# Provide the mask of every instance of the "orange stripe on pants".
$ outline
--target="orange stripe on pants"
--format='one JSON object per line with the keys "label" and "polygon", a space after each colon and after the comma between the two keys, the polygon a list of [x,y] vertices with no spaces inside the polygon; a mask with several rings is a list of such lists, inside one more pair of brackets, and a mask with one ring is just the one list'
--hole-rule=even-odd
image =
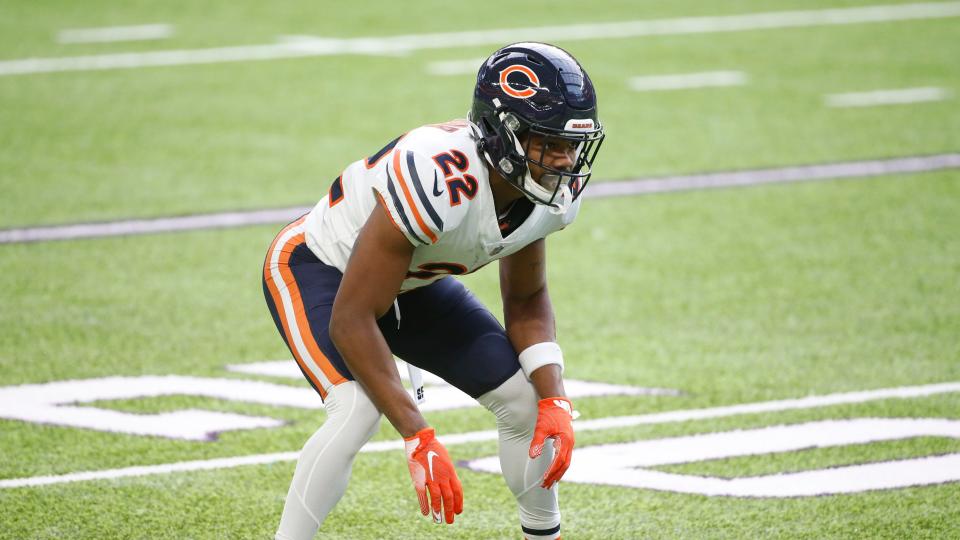
{"label": "orange stripe on pants", "polygon": [[[284,331],[284,337],[297,362],[321,394],[321,398],[325,399],[328,388],[320,381],[310,364],[301,356],[301,352],[293,341],[290,325],[295,325],[307,350],[307,354],[332,386],[347,381],[334,367],[323,353],[313,336],[299,290],[293,274],[288,265],[289,259],[295,247],[304,242],[304,233],[296,234],[278,248],[277,245],[279,239],[293,228],[302,224],[303,218],[287,226],[272,243],[264,269],[264,278],[279,315]],[[271,261],[279,248],[280,253],[278,263],[278,270],[290,297],[290,303],[294,315],[293,320],[288,320],[284,302],[279,288],[280,284],[276,283],[271,271]]]}

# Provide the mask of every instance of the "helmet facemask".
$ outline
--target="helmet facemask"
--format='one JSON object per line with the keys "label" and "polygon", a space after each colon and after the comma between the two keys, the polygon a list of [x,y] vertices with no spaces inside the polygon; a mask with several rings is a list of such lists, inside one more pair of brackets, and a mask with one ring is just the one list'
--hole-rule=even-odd
{"label": "helmet facemask", "polygon": [[[537,125],[524,126],[513,114],[504,110],[497,113],[500,123],[497,130],[500,140],[506,142],[504,157],[497,163],[491,163],[503,177],[533,202],[548,206],[556,213],[564,213],[582,192],[592,173],[591,168],[604,138],[603,127],[590,120],[570,120],[567,124],[567,129],[560,130]],[[547,164],[551,149],[564,146],[572,149],[572,166],[568,169],[558,169]],[[540,171],[539,179],[533,179],[531,165]],[[537,147],[532,144],[535,140],[540,143]]]}
{"label": "helmet facemask", "polygon": [[[517,138],[523,140],[523,154],[527,164],[522,184],[517,187],[529,198],[537,203],[547,205],[563,213],[579,196],[588,182],[592,173],[591,168],[604,138],[602,128],[590,122],[591,128],[573,131],[548,129],[532,126]],[[570,152],[572,164],[568,169],[561,169],[548,165],[549,157],[558,147]],[[539,179],[533,179],[532,168],[541,170]],[[534,146],[533,141],[539,141],[538,145]]]}

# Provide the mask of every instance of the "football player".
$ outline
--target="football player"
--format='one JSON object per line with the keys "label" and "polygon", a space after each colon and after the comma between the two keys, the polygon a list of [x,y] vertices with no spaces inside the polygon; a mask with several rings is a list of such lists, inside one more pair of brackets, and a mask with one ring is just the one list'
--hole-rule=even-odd
{"label": "football player", "polygon": [[[518,501],[521,531],[527,539],[553,539],[561,537],[557,483],[569,466],[574,443],[571,401],[564,396],[562,351],[556,342],[554,315],[547,290],[545,237],[573,222],[603,137],[593,84],[579,63],[567,52],[553,45],[519,42],[496,51],[480,67],[468,119],[418,127],[398,137],[377,152],[346,167],[314,209],[282,230],[268,250],[263,273],[264,293],[274,321],[304,375],[324,400],[328,418],[302,449],[288,493],[276,539],[311,539],[344,492],[356,454],[377,431],[383,414],[405,440],[407,462],[423,514],[451,524],[463,508],[463,492],[452,459],[400,382],[393,356],[434,373],[471,396],[495,415],[499,434],[499,455],[505,480]],[[498,259],[504,311],[504,326],[459,282],[448,277],[472,272]]]}

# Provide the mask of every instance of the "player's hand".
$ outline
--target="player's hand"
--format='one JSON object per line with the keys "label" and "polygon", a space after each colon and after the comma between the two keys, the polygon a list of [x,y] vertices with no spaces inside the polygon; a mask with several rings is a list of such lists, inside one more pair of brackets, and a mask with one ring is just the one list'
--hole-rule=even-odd
{"label": "player's hand", "polygon": [[[432,507],[433,520],[437,523],[441,523],[441,504],[446,523],[453,524],[455,514],[463,513],[463,494],[461,485],[452,462],[445,448],[435,437],[434,429],[429,427],[421,430],[412,437],[404,439],[409,469],[419,500],[422,514],[426,516]],[[427,493],[428,489],[430,498],[428,503]]]}
{"label": "player's hand", "polygon": [[569,399],[562,397],[541,399],[538,403],[538,415],[534,434],[529,451],[529,457],[533,459],[539,457],[543,450],[544,443],[547,438],[553,439],[554,457],[552,464],[545,474],[541,486],[549,490],[564,474],[570,465],[575,439],[572,425],[573,415],[573,406]]}

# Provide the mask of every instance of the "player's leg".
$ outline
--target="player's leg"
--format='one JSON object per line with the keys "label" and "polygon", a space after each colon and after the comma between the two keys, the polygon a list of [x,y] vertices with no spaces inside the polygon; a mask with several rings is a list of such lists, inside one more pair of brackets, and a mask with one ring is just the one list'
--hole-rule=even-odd
{"label": "player's leg", "polygon": [[452,278],[445,278],[427,287],[401,295],[398,300],[401,319],[398,331],[396,318],[389,313],[378,322],[395,354],[437,375],[475,398],[496,416],[499,436],[499,456],[505,480],[518,502],[521,528],[528,539],[559,539],[560,517],[557,488],[543,489],[540,485],[552,458],[552,443],[548,441],[541,457],[531,461],[528,454],[536,423],[538,398],[533,387],[520,370],[517,355],[498,321],[466,288]]}
{"label": "player's leg", "polygon": [[531,383],[519,368],[514,375],[501,385],[479,397],[478,401],[496,416],[499,436],[499,458],[505,481],[518,501],[521,526],[526,539],[560,539],[560,514],[558,500],[558,482],[550,490],[541,487],[544,475],[551,464],[553,453],[553,442],[549,439],[545,442],[543,453],[536,459],[529,459],[529,450],[537,418],[537,407],[538,397]]}
{"label": "player's leg", "polygon": [[346,490],[354,459],[360,448],[378,431],[380,414],[356,381],[348,381],[331,388],[325,401],[328,416],[325,422],[310,438],[301,451],[289,489],[276,535],[277,540],[305,540],[314,538],[320,526]]}
{"label": "player's leg", "polygon": [[345,492],[354,458],[364,444],[377,432],[380,414],[359,385],[353,381],[329,338],[327,330],[330,314],[341,276],[336,269],[325,265],[315,258],[303,242],[303,235],[299,220],[283,230],[268,251],[263,280],[265,297],[277,327],[306,378],[324,400],[327,418],[318,431],[311,436],[302,449],[288,493],[276,538],[284,540],[312,539],[326,516]]}

